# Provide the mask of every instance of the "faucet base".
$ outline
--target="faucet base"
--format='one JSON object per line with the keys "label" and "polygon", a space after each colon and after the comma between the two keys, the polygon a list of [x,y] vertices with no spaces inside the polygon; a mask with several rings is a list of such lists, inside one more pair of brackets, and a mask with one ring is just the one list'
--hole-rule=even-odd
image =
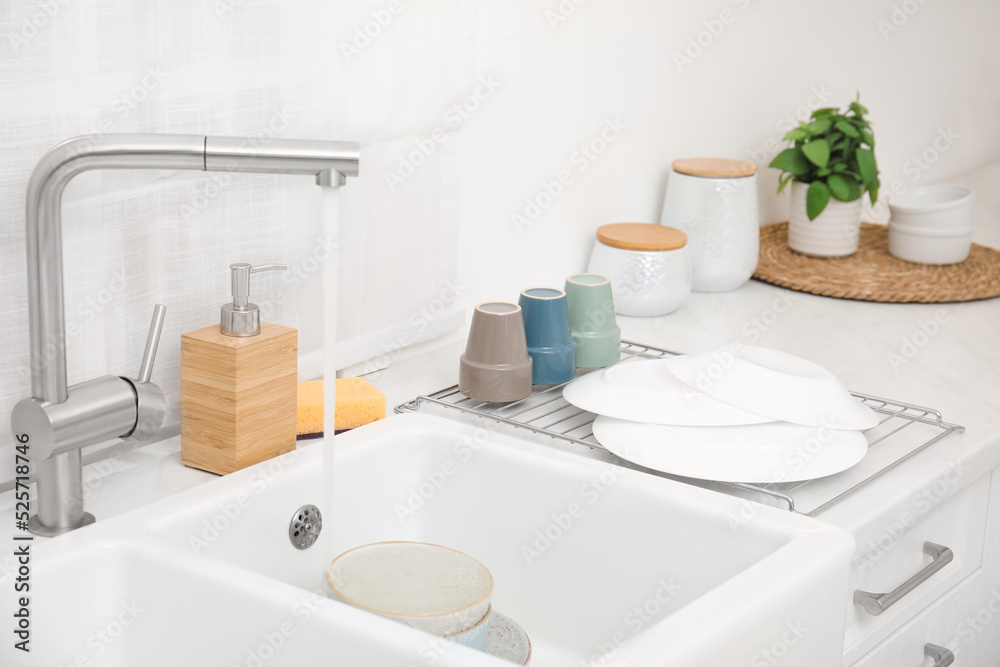
{"label": "faucet base", "polygon": [[42,524],[37,515],[30,517],[28,524],[28,528],[29,532],[35,535],[43,537],[53,537],[94,523],[96,520],[94,516],[88,512],[84,512],[81,522],[74,526],[62,528],[50,528]]}

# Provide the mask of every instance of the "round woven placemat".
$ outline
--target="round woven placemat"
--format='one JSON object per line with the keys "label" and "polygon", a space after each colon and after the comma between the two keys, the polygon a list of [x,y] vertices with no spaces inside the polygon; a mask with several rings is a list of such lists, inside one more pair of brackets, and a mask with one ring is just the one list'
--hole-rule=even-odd
{"label": "round woven placemat", "polygon": [[1000,251],[973,243],[969,258],[962,263],[949,265],[929,265],[912,263],[892,257],[888,251],[888,228],[884,225],[862,223],[858,251],[849,257],[837,258],[814,258],[792,251],[787,244],[788,222],[763,226],[760,231],[760,259],[753,278],[798,291],[837,298],[892,303],[936,303],[970,301],[1000,296]]}

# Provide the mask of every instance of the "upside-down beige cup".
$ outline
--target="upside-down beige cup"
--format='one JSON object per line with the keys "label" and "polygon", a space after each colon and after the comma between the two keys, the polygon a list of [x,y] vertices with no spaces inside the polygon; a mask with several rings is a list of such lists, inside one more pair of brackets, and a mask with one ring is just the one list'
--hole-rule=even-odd
{"label": "upside-down beige cup", "polygon": [[532,390],[532,360],[528,353],[522,310],[517,304],[496,301],[481,303],[475,307],[466,349],[460,360],[459,389],[461,393],[473,399],[494,402],[508,402],[523,399],[530,395]]}

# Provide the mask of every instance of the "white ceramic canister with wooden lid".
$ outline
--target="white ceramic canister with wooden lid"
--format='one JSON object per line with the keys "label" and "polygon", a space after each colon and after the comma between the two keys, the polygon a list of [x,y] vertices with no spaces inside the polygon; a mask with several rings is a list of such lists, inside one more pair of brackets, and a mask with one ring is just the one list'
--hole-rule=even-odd
{"label": "white ceramic canister with wooden lid", "polygon": [[588,273],[604,275],[610,280],[615,313],[628,316],[652,317],[665,315],[677,309],[690,294],[692,281],[691,267],[688,256],[686,235],[679,230],[648,223],[614,223],[598,227],[596,241],[588,266]]}
{"label": "white ceramic canister with wooden lid", "polygon": [[737,289],[750,279],[756,269],[759,255],[759,219],[756,174],[757,166],[752,162],[719,158],[685,158],[673,162],[663,206],[661,224],[685,231],[688,236],[688,250],[693,272],[693,291],[724,292]]}

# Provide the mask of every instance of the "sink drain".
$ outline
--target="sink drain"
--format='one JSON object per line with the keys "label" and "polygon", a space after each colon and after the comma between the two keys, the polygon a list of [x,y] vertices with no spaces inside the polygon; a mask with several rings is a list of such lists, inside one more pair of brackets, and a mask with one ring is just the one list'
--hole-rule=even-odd
{"label": "sink drain", "polygon": [[301,507],[295,512],[289,525],[288,534],[292,545],[301,550],[311,547],[317,540],[322,528],[322,516],[320,510],[314,505],[308,504]]}

